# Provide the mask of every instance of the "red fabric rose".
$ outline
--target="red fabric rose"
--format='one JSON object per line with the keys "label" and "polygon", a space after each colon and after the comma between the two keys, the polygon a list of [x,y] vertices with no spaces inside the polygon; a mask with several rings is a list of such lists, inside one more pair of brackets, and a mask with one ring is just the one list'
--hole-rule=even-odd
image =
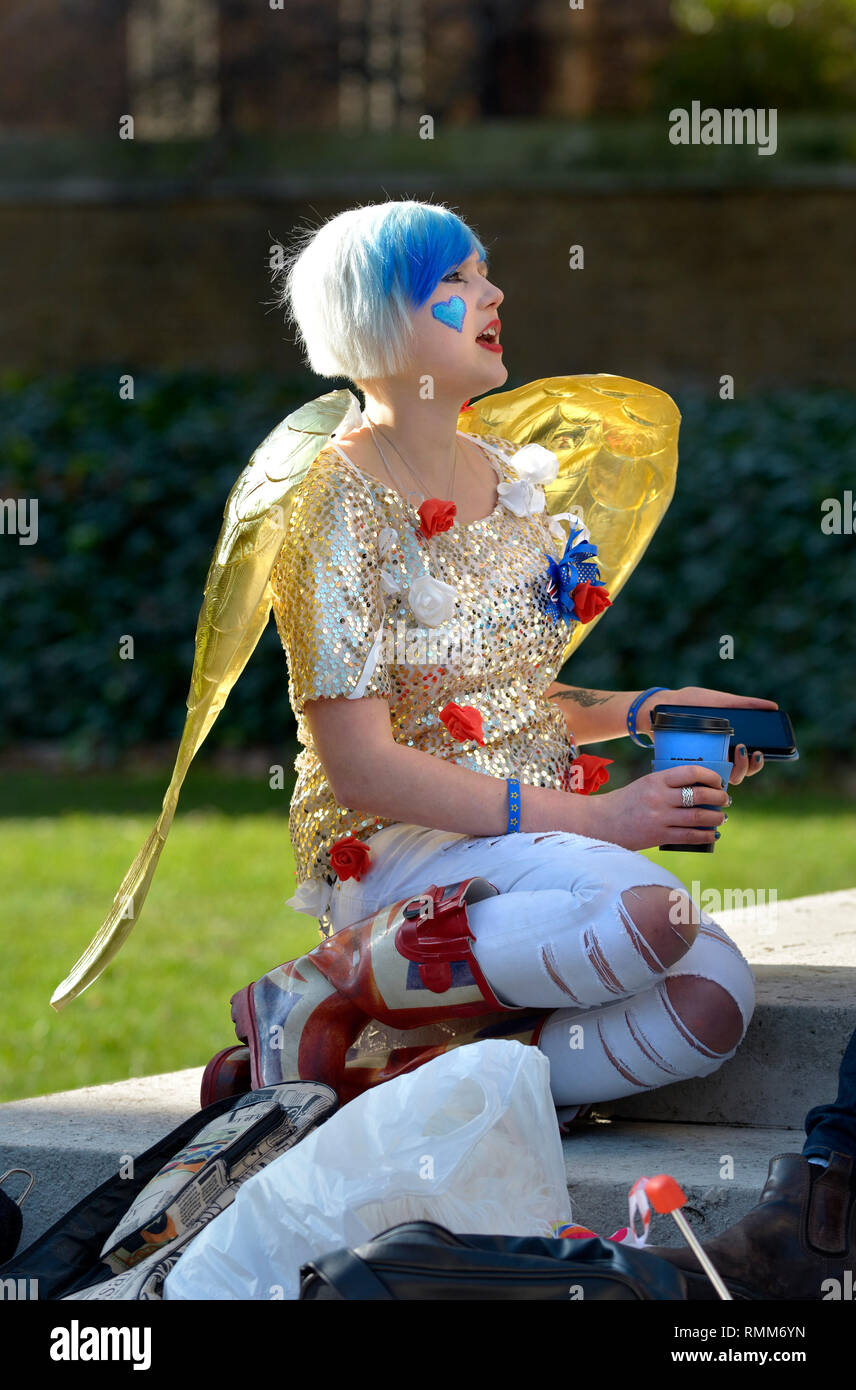
{"label": "red fabric rose", "polygon": [[367,845],[352,835],[350,835],[335,842],[330,848],[330,865],[340,880],[354,878],[359,882],[371,866],[371,855]]}
{"label": "red fabric rose", "polygon": [[572,593],[572,600],[577,618],[582,623],[589,623],[612,603],[604,586],[595,586],[588,582],[577,584]]}
{"label": "red fabric rose", "polygon": [[[571,789],[579,793],[588,795],[592,793],[609,780],[609,773],[605,770],[607,765],[611,764],[614,760],[589,754],[580,754],[571,764],[572,771],[570,779]],[[577,785],[582,773],[582,786]]]}
{"label": "red fabric rose", "polygon": [[453,501],[431,498],[423,502],[417,510],[423,526],[415,533],[425,539],[429,539],[438,533],[446,531],[452,527],[457,511],[456,505]]}
{"label": "red fabric rose", "polygon": [[485,742],[483,735],[481,713],[472,707],[462,706],[450,701],[440,713],[439,717],[446,727],[453,738],[461,742],[471,739],[484,746]]}

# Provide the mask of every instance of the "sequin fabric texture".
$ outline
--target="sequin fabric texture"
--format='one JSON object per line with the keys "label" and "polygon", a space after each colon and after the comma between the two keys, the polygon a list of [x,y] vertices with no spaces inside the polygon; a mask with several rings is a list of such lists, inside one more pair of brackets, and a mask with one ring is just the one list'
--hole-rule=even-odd
{"label": "sequin fabric texture", "polygon": [[[304,715],[305,701],[327,696],[380,697],[387,699],[395,741],[496,777],[516,776],[522,784],[568,789],[575,749],[560,710],[544,694],[559,670],[569,628],[550,617],[546,596],[547,556],[560,557],[565,543],[550,534],[547,514],[517,516],[499,500],[491,515],[422,540],[414,534],[421,520],[413,507],[375,478],[362,472],[330,443],[320,452],[296,492],[285,541],[270,580],[275,621],[288,661],[290,699],[301,745],[289,821],[298,884],[309,878],[335,883],[328,856],[332,843],[349,834],[364,840],[391,821],[339,806],[328,783]],[[482,715],[484,744],[456,741],[438,716],[448,702],[476,708]],[[501,482],[517,482],[510,463],[519,446],[494,436],[480,438]],[[423,575],[449,586],[455,594],[419,598]]]}

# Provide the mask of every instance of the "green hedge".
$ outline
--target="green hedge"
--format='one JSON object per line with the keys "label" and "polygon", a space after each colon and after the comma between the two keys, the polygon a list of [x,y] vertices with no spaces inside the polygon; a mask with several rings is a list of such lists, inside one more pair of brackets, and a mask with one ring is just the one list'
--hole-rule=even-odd
{"label": "green hedge", "polygon": [[[73,374],[34,379],[8,374],[0,380],[0,399],[7,424],[0,449],[0,497],[15,493],[39,498],[39,540],[35,546],[18,546],[9,535],[0,537],[0,609],[3,615],[3,654],[0,663],[0,707],[4,745],[20,740],[63,740],[83,763],[95,757],[107,763],[137,743],[178,739],[182,730],[202,588],[229,490],[257,444],[284,415],[319,388],[269,377],[186,372],[135,375],[135,401],[118,400],[119,371],[90,370]],[[291,727],[284,656],[271,624],[216,730],[219,743],[272,742]],[[135,637],[134,660],[120,659],[119,642],[126,633]]]}
{"label": "green hedge", "polygon": [[[0,746],[57,739],[82,760],[109,762],[137,744],[177,739],[182,728],[201,590],[228,491],[255,446],[291,408],[324,389],[318,380],[187,372],[137,375],[135,401],[118,399],[119,369],[45,378],[6,373],[0,380],[0,406],[5,424],[0,447],[0,496],[39,500],[39,543],[20,546],[13,535],[0,534]],[[852,756],[856,726],[853,535],[824,536],[820,528],[822,500],[853,488],[852,441],[856,432],[856,396],[817,390],[728,403],[676,393],[683,416],[678,489],[669,512],[635,575],[562,676],[571,683],[604,688],[697,684],[773,697],[793,714],[803,754],[816,754],[815,766]],[[221,747],[276,743],[293,732],[283,652],[272,622],[211,737]],[[121,660],[118,643],[125,633],[135,637],[135,659]],[[734,635],[734,660],[719,658],[721,634]]]}

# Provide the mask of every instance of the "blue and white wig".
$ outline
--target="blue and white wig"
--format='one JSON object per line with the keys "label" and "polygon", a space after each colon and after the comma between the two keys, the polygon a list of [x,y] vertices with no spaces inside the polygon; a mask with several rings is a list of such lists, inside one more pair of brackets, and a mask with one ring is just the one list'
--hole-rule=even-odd
{"label": "blue and white wig", "polygon": [[413,336],[412,313],[428,300],[443,276],[451,272],[475,250],[486,260],[486,251],[474,232],[446,206],[409,200],[391,200],[380,204],[354,208],[336,215],[318,228],[305,232],[283,266],[284,286],[278,302],[297,329],[310,369],[325,377],[345,377],[357,384],[399,372],[409,367]]}

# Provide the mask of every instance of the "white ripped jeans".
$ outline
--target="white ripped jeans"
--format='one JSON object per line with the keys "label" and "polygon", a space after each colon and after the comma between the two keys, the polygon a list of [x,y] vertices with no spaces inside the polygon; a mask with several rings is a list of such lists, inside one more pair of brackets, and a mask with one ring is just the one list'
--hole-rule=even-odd
{"label": "white ripped jeans", "polygon": [[[499,889],[498,895],[467,907],[476,959],[499,1000],[513,1005],[555,1009],[543,1026],[538,1045],[551,1062],[551,1088],[555,1104],[564,1106],[612,1100],[683,1079],[711,1074],[735,1053],[749,1023],[755,1003],[754,977],[748,963],[724,930],[696,905],[697,934],[687,949],[690,894],[680,879],[666,868],[613,843],[566,832],[530,832],[487,837],[474,837],[397,823],[370,836],[371,872],[360,882],[352,879],[336,883],[328,912],[335,931],[432,884],[446,885],[479,875]],[[716,1052],[693,1034],[671,1003],[664,983],[678,975],[713,980],[735,1000],[743,1023],[741,1036],[729,1052]],[[668,910],[674,936],[683,938],[680,958],[665,968],[633,919],[631,889],[655,884],[671,890]]]}

